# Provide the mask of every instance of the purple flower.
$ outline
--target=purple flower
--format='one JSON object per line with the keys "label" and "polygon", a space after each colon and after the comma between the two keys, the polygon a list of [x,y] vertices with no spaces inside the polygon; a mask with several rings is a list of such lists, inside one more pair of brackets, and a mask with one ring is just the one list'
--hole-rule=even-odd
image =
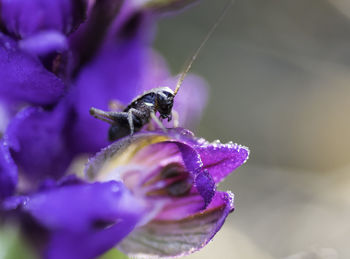
{"label": "purple flower", "polygon": [[[88,111],[92,106],[108,110],[108,105],[113,99],[126,104],[145,90],[173,81],[169,80],[170,75],[163,59],[150,48],[157,13],[143,6],[151,2],[146,1],[141,6],[138,1],[116,1],[112,0],[98,1],[89,5],[83,0],[68,1],[64,0],[49,1],[43,0],[24,1],[20,0],[12,1],[2,0],[1,16],[4,29],[0,34],[0,108],[6,116],[0,123],[3,137],[3,143],[17,166],[24,191],[34,190],[42,180],[49,178],[58,179],[63,176],[73,159],[79,155],[88,153],[92,154],[109,144],[107,136],[108,125],[90,116]],[[190,122],[196,121],[206,100],[205,83],[195,76],[189,76],[175,106],[182,115],[182,126],[188,126]],[[181,101],[194,91],[203,97],[200,102],[188,104]],[[0,183],[0,198],[15,192],[15,187],[10,193],[7,187],[1,188],[2,184],[8,186],[6,181]],[[17,183],[17,174],[12,172],[11,180],[14,187]],[[7,174],[5,169],[1,174]]]}
{"label": "purple flower", "polygon": [[[92,258],[115,246],[130,255],[160,256],[162,257],[184,255],[195,251],[207,244],[221,227],[229,213],[234,210],[232,193],[217,191],[216,187],[228,174],[241,165],[248,159],[249,152],[247,148],[233,143],[223,144],[217,141],[210,143],[202,139],[197,139],[190,131],[177,128],[166,133],[160,132],[142,132],[122,139],[105,148],[89,161],[85,169],[85,175],[89,183],[70,175],[57,182],[44,182],[38,192],[24,196],[15,196],[5,199],[2,209],[6,212],[16,210],[32,224],[24,229],[35,234],[44,227],[44,234],[40,234],[42,242],[40,247],[45,258]],[[42,235],[47,237],[42,241]]]}
{"label": "purple flower", "polygon": [[148,205],[151,210],[145,215],[142,223],[127,237],[118,246],[121,250],[132,255],[177,256],[186,254],[197,250],[207,244],[221,227],[229,213],[233,211],[233,193],[216,191],[216,185],[235,169],[244,163],[248,158],[249,152],[247,148],[233,143],[223,144],[217,141],[210,144],[203,139],[198,139],[188,130],[174,129],[167,133],[158,132],[139,133],[132,137],[128,137],[114,143],[103,150],[90,160],[86,168],[86,175],[92,181],[109,181],[113,180],[122,181],[131,192],[135,198]]}
{"label": "purple flower", "polygon": [[[6,199],[3,204],[3,208],[6,212],[15,210],[20,211],[21,218],[24,223],[24,229],[31,238],[34,244],[39,250],[44,258],[56,259],[65,258],[93,258],[103,253],[112,247],[128,234],[140,220],[141,216],[146,213],[146,207],[136,199],[131,194],[121,182],[111,181],[103,183],[93,183],[89,184],[76,182],[72,184],[71,180],[27,196],[17,196]],[[129,204],[135,204],[131,208]],[[40,244],[34,243],[39,240]]]}
{"label": "purple flower", "polygon": [[[151,48],[155,22],[162,12],[180,8],[193,1],[175,0],[154,1],[88,0],[0,0],[0,188],[0,217],[16,219],[32,243],[44,258],[94,258],[118,244],[121,249],[131,254],[180,255],[199,248],[207,243],[221,226],[228,213],[233,210],[233,198],[231,194],[216,191],[216,184],[247,159],[248,152],[245,148],[234,145],[211,144],[195,138],[186,130],[173,130],[168,133],[142,132],[109,145],[107,138],[108,124],[90,117],[89,107],[107,109],[110,102],[115,100],[126,104],[145,90],[164,85],[175,86],[175,79],[171,78],[164,60]],[[176,98],[174,108],[180,115],[180,125],[184,127],[194,127],[206,102],[206,84],[201,78],[189,74]],[[78,172],[67,169],[82,156],[94,154],[107,146],[87,166],[88,179],[72,174]],[[153,240],[165,239],[175,244],[173,248],[156,243],[142,245],[150,234]],[[185,100],[195,92],[200,98],[190,103]],[[194,242],[182,241],[178,238],[180,234]],[[198,232],[197,224],[207,227]],[[187,228],[188,232],[179,232],[181,228]]]}

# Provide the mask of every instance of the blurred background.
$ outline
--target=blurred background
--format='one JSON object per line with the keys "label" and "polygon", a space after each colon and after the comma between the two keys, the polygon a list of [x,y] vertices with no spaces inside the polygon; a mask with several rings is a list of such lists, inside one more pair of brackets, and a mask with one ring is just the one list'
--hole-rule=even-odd
{"label": "blurred background", "polygon": [[[233,191],[236,196],[236,211],[229,216],[227,222],[209,246],[187,258],[284,258],[288,259],[335,258],[350,258],[350,52],[350,0],[263,0],[237,0],[225,19],[203,50],[193,67],[192,72],[203,76],[211,85],[209,102],[196,134],[210,140],[219,139],[224,142],[231,140],[250,148],[251,156],[247,163],[236,171],[219,188]],[[157,50],[165,57],[174,74],[178,73],[186,60],[190,57],[226,4],[225,0],[216,1],[202,0],[200,4],[176,16],[166,18],[160,21],[155,45]]]}

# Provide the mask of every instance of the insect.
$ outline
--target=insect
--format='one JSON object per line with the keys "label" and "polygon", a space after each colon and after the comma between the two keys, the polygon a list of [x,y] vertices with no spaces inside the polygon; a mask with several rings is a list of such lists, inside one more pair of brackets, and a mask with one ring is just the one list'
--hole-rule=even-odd
{"label": "insect", "polygon": [[[130,104],[120,111],[105,111],[92,107],[90,109],[90,114],[96,118],[111,124],[108,134],[109,141],[113,141],[128,135],[132,135],[140,130],[153,119],[157,125],[165,131],[167,131],[160,120],[166,119],[170,121],[174,118],[174,127],[177,127],[178,122],[177,118],[177,114],[173,109],[174,99],[193,63],[201,50],[217,27],[223,19],[230,7],[234,1],[230,0],[222,13],[218,18],[209,31],[193,55],[187,63],[178,80],[174,91],[168,87],[158,87],[145,92],[132,100]],[[119,104],[115,104],[115,106],[122,107]],[[159,114],[159,119],[156,115],[157,111]]]}

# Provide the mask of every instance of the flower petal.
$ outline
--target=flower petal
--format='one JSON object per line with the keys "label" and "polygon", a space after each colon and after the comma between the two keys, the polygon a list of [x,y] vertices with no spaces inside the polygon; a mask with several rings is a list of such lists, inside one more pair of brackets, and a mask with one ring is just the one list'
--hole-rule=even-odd
{"label": "flower petal", "polygon": [[13,194],[15,190],[17,183],[17,169],[16,165],[13,160],[9,151],[9,148],[7,144],[3,138],[0,142],[0,200]]}
{"label": "flower petal", "polygon": [[57,101],[62,95],[64,93],[65,87],[64,83],[53,74],[45,69],[39,60],[26,53],[22,52],[18,47],[16,42],[10,38],[0,33],[0,94],[4,98],[30,102],[36,104],[51,104]]}
{"label": "flower petal", "polygon": [[33,0],[29,1],[23,0],[1,0],[1,15],[3,23],[8,31],[20,38],[24,38],[34,34],[42,30],[56,30],[66,34],[70,33],[80,22],[84,19],[87,5],[86,0],[56,0],[52,1],[42,0]]}
{"label": "flower petal", "polygon": [[80,70],[80,68],[90,61],[93,58],[100,47],[112,22],[113,22],[116,16],[119,12],[123,4],[123,0],[103,0],[101,1],[88,1],[90,5],[89,17],[85,23],[81,25],[77,31],[71,35],[70,40],[70,44],[75,56],[75,62],[74,67],[75,73]]}
{"label": "flower petal", "polygon": [[0,138],[2,137],[12,116],[13,116],[12,105],[4,100],[0,98]]}
{"label": "flower petal", "polygon": [[155,218],[155,220],[181,220],[194,215],[200,211],[202,211],[205,206],[205,202],[203,201],[203,197],[197,193],[190,193],[192,194],[179,198],[175,198],[167,202],[160,212],[159,212]]}
{"label": "flower petal", "polygon": [[224,179],[227,175],[240,166],[246,162],[249,156],[249,150],[248,148],[234,143],[222,144],[218,141],[212,143],[204,142],[199,141],[199,145],[194,147],[198,153],[199,153],[204,165],[204,168],[208,170],[211,175],[216,183],[218,183]]}
{"label": "flower petal", "polygon": [[30,37],[24,39],[19,42],[19,46],[22,50],[37,56],[43,56],[55,52],[61,53],[68,50],[68,45],[67,40],[65,35],[57,31],[42,31]]}
{"label": "flower petal", "polygon": [[51,241],[45,253],[45,258],[50,259],[59,259],[63,258],[67,259],[88,258],[96,258],[111,249],[133,230],[135,223],[131,217],[128,221],[122,221],[107,229],[101,230],[97,232],[93,233],[85,233],[81,234],[61,232],[56,233],[51,239]]}
{"label": "flower petal", "polygon": [[[88,230],[96,230],[103,227],[103,223],[107,224],[113,224],[122,219],[125,220],[128,215],[140,213],[143,208],[139,202],[133,198],[131,194],[121,182],[109,181],[110,182],[86,184],[68,185],[37,193],[30,196],[23,206],[23,210],[29,213],[42,225],[51,230],[67,231],[77,233]],[[129,207],[130,202],[134,202],[135,208]]]}
{"label": "flower petal", "polygon": [[[200,155],[190,145],[174,140],[169,143],[175,143],[178,147],[180,151],[185,165],[189,172],[193,175],[194,179],[195,187],[202,197],[205,203],[202,209],[206,207],[211,201],[215,193],[215,183],[211,176],[207,171],[203,169],[203,164]],[[167,141],[163,143],[168,143]]]}
{"label": "flower petal", "polygon": [[[31,196],[23,205],[23,211],[28,213],[41,225],[51,232],[51,236],[46,253],[46,257],[51,259],[68,258],[93,258],[101,254],[111,248],[129,233],[142,218],[144,214],[145,210],[142,203],[135,199],[122,183],[113,181],[108,182],[88,184],[70,185],[38,193]],[[129,204],[133,204],[132,208]]]}
{"label": "flower petal", "polygon": [[41,180],[47,178],[59,178],[63,174],[71,159],[71,155],[64,138],[65,122],[65,108],[62,102],[61,105],[57,106],[54,111],[45,111],[39,108],[30,107],[19,112],[11,122],[6,132],[8,138],[8,142],[14,159],[21,170],[22,175],[33,183],[37,183]]}
{"label": "flower petal", "polygon": [[159,257],[182,256],[193,252],[205,246],[213,237],[223,224],[227,216],[233,209],[233,196],[231,193],[217,192],[213,200],[204,212],[200,211],[196,214],[181,220],[154,220],[134,231],[118,245],[118,248],[130,256],[142,256],[146,257],[155,256]]}

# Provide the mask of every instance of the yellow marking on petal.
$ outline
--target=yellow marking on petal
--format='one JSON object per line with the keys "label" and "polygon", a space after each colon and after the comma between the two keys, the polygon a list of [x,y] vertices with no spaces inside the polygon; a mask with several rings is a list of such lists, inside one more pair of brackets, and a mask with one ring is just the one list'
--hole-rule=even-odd
{"label": "yellow marking on petal", "polygon": [[157,136],[151,135],[153,136],[144,136],[134,140],[132,136],[130,140],[130,144],[127,144],[123,147],[118,150],[109,158],[105,160],[104,166],[100,169],[98,175],[97,173],[97,178],[101,180],[102,177],[116,170],[115,169],[121,166],[128,165],[135,154],[145,147],[153,144],[166,141],[170,139],[168,136],[160,135],[155,135]]}

